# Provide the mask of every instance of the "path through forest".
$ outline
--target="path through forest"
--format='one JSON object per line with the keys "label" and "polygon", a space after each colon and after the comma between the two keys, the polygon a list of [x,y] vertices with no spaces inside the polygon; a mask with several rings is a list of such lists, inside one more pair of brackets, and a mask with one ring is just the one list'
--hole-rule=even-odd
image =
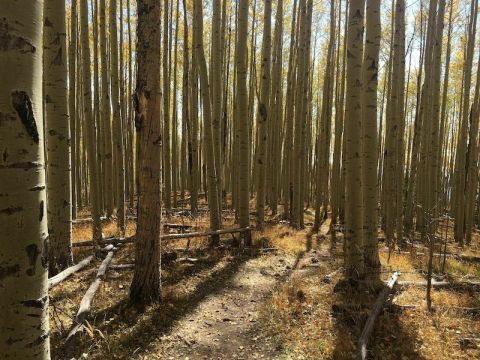
{"label": "path through forest", "polygon": [[[288,281],[295,281],[296,277],[315,268],[326,254],[322,254],[316,249],[311,249],[311,241],[307,241],[307,249],[296,257],[281,251],[276,250],[271,254],[252,258],[243,263],[235,274],[227,281],[219,292],[205,298],[190,315],[179,320],[172,330],[170,334],[162,337],[158,345],[158,354],[161,358],[172,359],[271,359],[278,358],[281,354],[283,349],[279,347],[268,333],[262,332],[258,320],[266,299],[271,295],[276,287]],[[322,227],[320,234],[327,232],[329,226],[329,222]],[[291,295],[301,297],[301,293]]]}

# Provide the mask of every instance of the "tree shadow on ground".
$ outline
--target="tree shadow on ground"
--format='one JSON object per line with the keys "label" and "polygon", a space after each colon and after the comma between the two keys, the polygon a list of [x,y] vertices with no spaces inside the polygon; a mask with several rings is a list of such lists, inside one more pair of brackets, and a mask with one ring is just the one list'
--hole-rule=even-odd
{"label": "tree shadow on ground", "polygon": [[[204,299],[219,292],[229,284],[242,265],[253,257],[242,255],[226,259],[218,254],[212,258],[200,261],[187,270],[180,273],[171,272],[161,280],[164,285],[162,303],[150,306],[141,311],[129,305],[128,298],[121,298],[111,306],[102,311],[92,314],[91,326],[100,333],[102,338],[89,339],[85,336],[73,346],[65,344],[64,339],[53,339],[53,343],[63,341],[56,349],[52,349],[53,358],[63,359],[66,354],[68,358],[80,356],[95,347],[103,355],[118,358],[131,358],[135,350],[135,357],[149,351],[152,343],[163,336],[167,336],[176,322],[192,313]],[[194,282],[196,278],[197,283],[190,283],[190,279]]]}
{"label": "tree shadow on ground", "polygon": [[[364,282],[351,282],[341,277],[334,290],[332,312],[334,324],[335,347],[333,351],[332,359],[353,359],[358,357],[358,342],[368,317],[377,297],[385,286],[378,276],[370,274],[369,280]],[[368,359],[425,359],[417,351],[418,345],[417,336],[418,328],[406,327],[406,324],[401,321],[402,311],[386,311],[385,306],[375,322],[375,326],[367,344]],[[386,303],[391,303],[392,294]],[[343,251],[336,249],[337,255]]]}

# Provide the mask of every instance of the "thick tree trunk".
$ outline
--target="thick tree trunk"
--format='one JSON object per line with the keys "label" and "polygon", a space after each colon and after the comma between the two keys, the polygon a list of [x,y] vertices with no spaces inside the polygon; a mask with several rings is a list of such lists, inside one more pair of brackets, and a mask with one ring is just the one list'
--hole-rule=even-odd
{"label": "thick tree trunk", "polygon": [[47,243],[48,239],[44,160],[44,131],[42,111],[42,47],[43,1],[31,0],[20,6],[17,2],[7,1],[0,1],[0,64],[2,83],[0,90],[0,146],[2,155],[0,159],[0,186],[2,194],[0,198],[0,290],[0,353],[3,358],[49,360],[48,279]]}
{"label": "thick tree trunk", "polygon": [[138,17],[137,38],[137,85],[135,95],[135,108],[136,114],[135,123],[139,145],[138,154],[139,168],[138,183],[137,227],[135,253],[135,269],[130,291],[130,298],[133,302],[140,303],[156,302],[161,300],[160,251],[161,189],[160,181],[161,167],[161,148],[162,130],[161,123],[160,66],[160,34],[161,8],[158,0],[137,0]]}

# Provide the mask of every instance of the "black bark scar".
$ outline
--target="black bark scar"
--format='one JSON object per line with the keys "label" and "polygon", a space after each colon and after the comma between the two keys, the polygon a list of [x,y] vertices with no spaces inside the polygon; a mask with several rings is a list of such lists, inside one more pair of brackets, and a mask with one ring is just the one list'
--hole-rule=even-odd
{"label": "black bark scar", "polygon": [[47,296],[42,297],[44,298],[36,299],[21,301],[20,303],[25,306],[39,309],[43,309],[46,306],[48,298]]}
{"label": "black bark scar", "polygon": [[2,280],[8,276],[14,275],[20,271],[20,267],[19,264],[14,264],[16,265],[8,266],[0,266],[0,280]]}
{"label": "black bark scar", "polygon": [[17,33],[16,29],[9,24],[6,17],[2,17],[0,20],[0,51],[18,50],[22,53],[35,53],[36,49],[29,39],[26,38]]}
{"label": "black bark scar", "polygon": [[11,94],[12,100],[12,106],[16,111],[22,122],[27,132],[32,138],[36,144],[39,144],[39,135],[33,112],[32,104],[30,98],[25,91],[16,91]]}
{"label": "black bark scar", "polygon": [[40,203],[39,210],[39,221],[41,222],[43,220],[44,214],[44,203],[43,199]]}
{"label": "black bark scar", "polygon": [[35,265],[38,257],[41,253],[39,250],[37,245],[33,244],[32,244],[30,245],[29,245],[25,248],[29,261],[30,268],[26,270],[27,275],[32,276],[35,274]]}

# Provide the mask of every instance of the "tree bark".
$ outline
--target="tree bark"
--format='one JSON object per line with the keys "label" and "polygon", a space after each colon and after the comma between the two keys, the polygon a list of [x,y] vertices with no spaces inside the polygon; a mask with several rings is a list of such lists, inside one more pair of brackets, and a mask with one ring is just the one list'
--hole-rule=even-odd
{"label": "tree bark", "polygon": [[138,154],[139,167],[138,180],[137,230],[135,252],[135,269],[130,291],[131,302],[140,303],[158,302],[161,298],[161,263],[160,247],[161,195],[160,177],[161,171],[161,146],[162,132],[161,121],[162,117],[161,110],[160,79],[160,37],[161,7],[158,0],[137,0],[138,17],[137,34],[137,82],[135,94],[135,123],[139,145]]}
{"label": "tree bark", "polygon": [[50,360],[49,340],[47,240],[48,242],[44,160],[44,130],[42,110],[42,39],[43,1],[31,0],[20,5],[16,2],[8,1],[0,1],[0,67],[2,71],[2,85],[0,89],[0,147],[2,155],[0,159],[0,186],[2,194],[0,198],[0,273],[0,352],[3,358]]}
{"label": "tree bark", "polygon": [[49,274],[54,275],[73,264],[73,258],[71,246],[72,228],[71,196],[70,137],[67,85],[67,61],[65,11],[65,4],[63,0],[46,0],[44,4],[44,66],[45,118],[47,157],[47,205],[49,240]]}

